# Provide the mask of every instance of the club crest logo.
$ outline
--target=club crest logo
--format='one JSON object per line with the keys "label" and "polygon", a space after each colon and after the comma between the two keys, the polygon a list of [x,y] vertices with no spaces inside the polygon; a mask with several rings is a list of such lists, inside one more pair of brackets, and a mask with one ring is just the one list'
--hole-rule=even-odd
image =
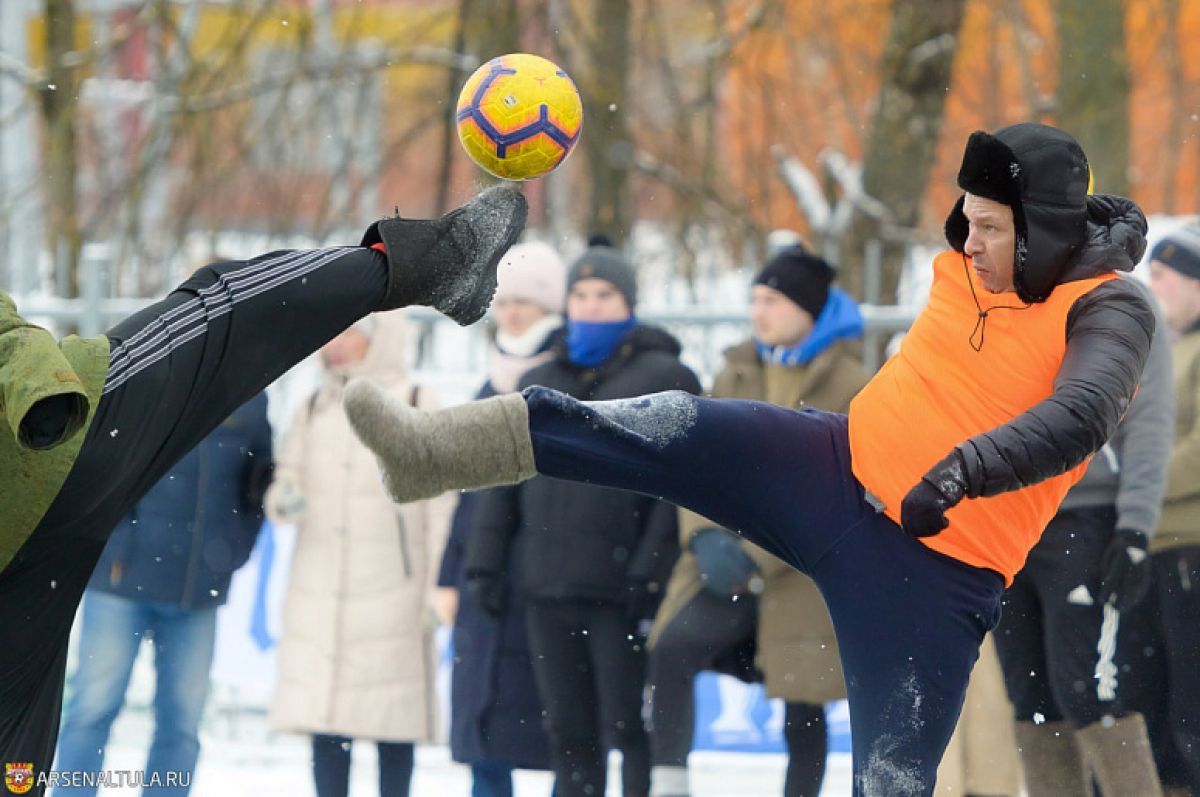
{"label": "club crest logo", "polygon": [[32,763],[5,763],[5,784],[9,792],[13,794],[24,794],[30,791],[33,787],[35,780],[34,767]]}

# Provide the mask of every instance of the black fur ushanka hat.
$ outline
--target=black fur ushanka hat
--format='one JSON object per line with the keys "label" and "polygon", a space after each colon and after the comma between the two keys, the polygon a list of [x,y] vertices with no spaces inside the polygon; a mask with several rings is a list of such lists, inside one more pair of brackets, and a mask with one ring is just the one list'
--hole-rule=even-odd
{"label": "black fur ushanka hat", "polygon": [[[956,183],[968,193],[1005,204],[1013,210],[1016,238],[1014,258],[1014,285],[1019,298],[1028,303],[1045,301],[1086,241],[1090,171],[1084,151],[1069,134],[1052,127],[1029,122],[1002,128],[993,135],[977,130],[968,140]],[[946,240],[955,251],[963,252],[970,228],[963,212],[964,197],[960,197],[945,223]]]}

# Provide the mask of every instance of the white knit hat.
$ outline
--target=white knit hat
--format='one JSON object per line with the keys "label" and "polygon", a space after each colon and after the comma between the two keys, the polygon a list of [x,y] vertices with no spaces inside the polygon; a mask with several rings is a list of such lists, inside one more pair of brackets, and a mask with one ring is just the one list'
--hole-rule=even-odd
{"label": "white knit hat", "polygon": [[537,241],[514,245],[504,256],[498,266],[498,284],[495,296],[496,301],[504,299],[522,299],[533,302],[552,313],[561,313],[564,308],[566,288],[566,265],[553,246]]}

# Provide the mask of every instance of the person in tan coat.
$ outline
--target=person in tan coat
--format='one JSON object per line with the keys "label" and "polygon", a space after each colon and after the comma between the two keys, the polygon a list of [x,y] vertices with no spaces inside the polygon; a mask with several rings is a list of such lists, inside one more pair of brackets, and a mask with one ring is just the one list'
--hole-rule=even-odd
{"label": "person in tan coat", "polygon": [[343,387],[351,377],[370,376],[394,397],[422,408],[436,406],[432,396],[409,381],[403,363],[404,317],[389,313],[357,323],[321,350],[325,379],[316,393],[299,408],[284,438],[273,485],[267,495],[267,512],[275,521],[295,523],[298,532],[286,598],[278,662],[279,678],[268,721],[278,731],[311,734],[317,797],[348,794],[351,739],[375,740],[379,751],[381,796],[407,795],[413,766],[413,743],[433,740],[436,735],[432,598],[438,562],[447,537],[453,501],[449,495],[403,505],[392,504],[380,479],[374,457],[353,435],[341,405]]}
{"label": "person in tan coat", "polygon": [[[833,629],[825,604],[812,580],[760,548],[737,538],[696,513],[681,509],[680,532],[682,554],[673,571],[651,637],[650,682],[654,795],[687,795],[686,761],[694,731],[693,680],[699,669],[716,669],[750,680],[761,671],[769,695],[786,700],[785,735],[790,755],[785,797],[819,794],[827,754],[823,703],[846,696]],[[835,273],[824,261],[795,244],[775,253],[754,281],[751,308],[754,338],[728,350],[712,390],[713,397],[760,400],[795,409],[806,405],[842,413],[869,378],[847,341],[862,334],[861,316],[851,297],[830,285]]]}
{"label": "person in tan coat", "polygon": [[1137,635],[1135,648],[1144,654],[1138,663],[1139,709],[1145,714],[1155,757],[1167,796],[1200,794],[1200,645],[1200,223],[1193,222],[1171,232],[1153,248],[1150,258],[1151,286],[1164,311],[1172,340],[1174,395],[1174,441],[1170,455],[1161,519],[1149,547],[1154,582],[1147,599],[1139,608],[1138,625],[1129,629]]}

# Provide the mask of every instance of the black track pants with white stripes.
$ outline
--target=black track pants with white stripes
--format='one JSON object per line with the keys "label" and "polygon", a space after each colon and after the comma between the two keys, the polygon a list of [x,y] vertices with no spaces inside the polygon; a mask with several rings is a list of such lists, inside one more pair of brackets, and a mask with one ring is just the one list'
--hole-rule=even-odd
{"label": "black track pants with white stripes", "polygon": [[1112,505],[1061,510],[1050,523],[1004,597],[1002,618],[994,635],[1009,696],[1018,722],[1069,721],[1079,729],[1109,716],[1120,717],[1125,715],[1130,666],[1137,663],[1132,651],[1118,648],[1118,632],[1124,619],[1113,607],[1099,604],[1103,554],[1114,533],[1118,513]]}
{"label": "black track pants with white stripes", "polygon": [[[49,771],[58,729],[69,633],[77,605],[105,543],[116,523],[171,467],[233,411],[305,357],[383,302],[387,281],[387,258],[376,250],[349,248],[276,252],[247,261],[219,263],[202,268],[166,298],[118,324],[108,334],[111,344],[110,363],[103,394],[77,461],[45,517],[0,578],[0,763],[32,763],[36,772]],[[28,794],[42,794],[40,785]]]}

